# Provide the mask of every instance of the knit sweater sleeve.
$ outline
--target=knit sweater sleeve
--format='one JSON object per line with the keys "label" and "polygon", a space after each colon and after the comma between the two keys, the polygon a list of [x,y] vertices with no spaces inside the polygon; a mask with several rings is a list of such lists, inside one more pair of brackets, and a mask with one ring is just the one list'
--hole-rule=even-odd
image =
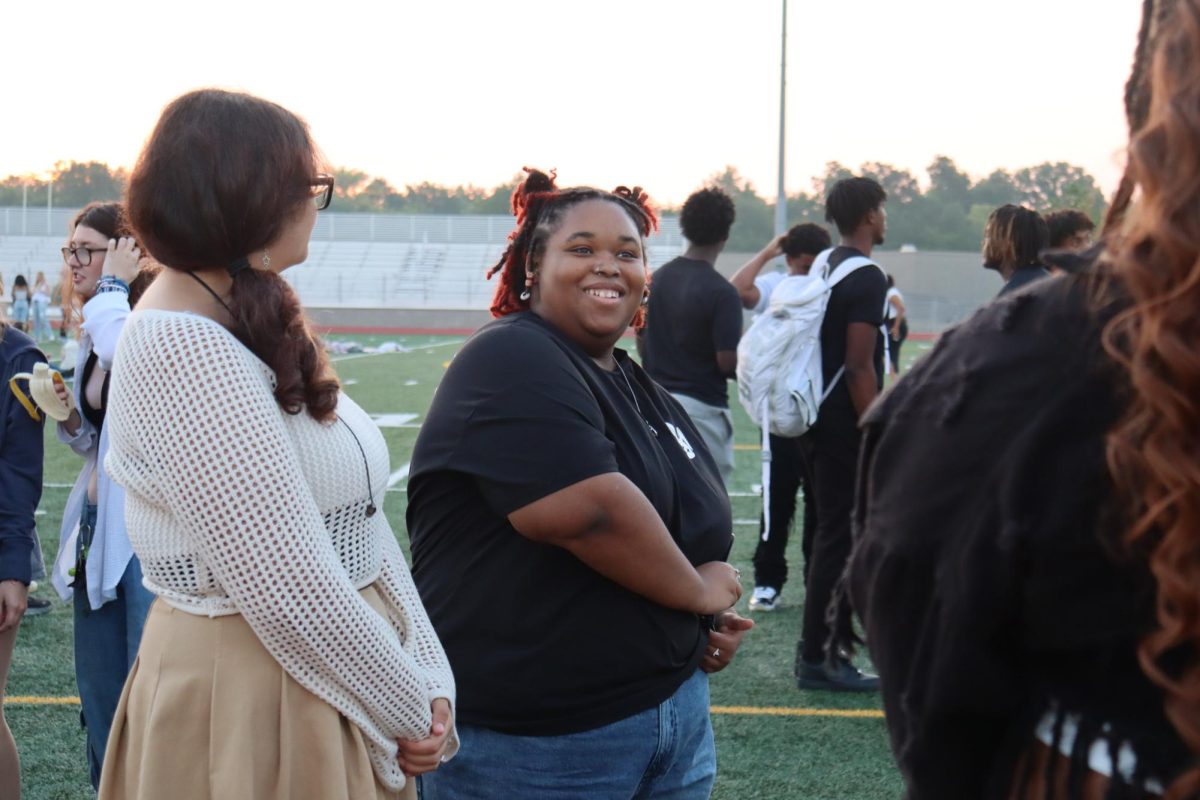
{"label": "knit sweater sleeve", "polygon": [[[360,597],[339,560],[275,400],[269,376],[252,354],[211,321],[174,314],[156,314],[127,326],[116,356],[109,408],[112,454],[108,462],[131,496],[140,494],[171,510],[178,527],[264,645],[290,675],[353,721],[378,748],[395,758],[397,738],[419,740],[427,737],[431,726],[430,693],[425,670],[404,647],[392,627]],[[394,785],[403,783],[403,776],[391,769],[383,777]]]}
{"label": "knit sweater sleeve", "polygon": [[[445,698],[454,709],[456,698],[456,686],[451,667],[418,593],[408,567],[395,539],[390,537],[384,541],[383,563],[378,585],[385,600],[403,627],[401,634],[405,648],[424,671],[428,691],[431,698]],[[458,750],[457,734],[452,732],[450,745],[447,750],[447,757],[452,757]]]}

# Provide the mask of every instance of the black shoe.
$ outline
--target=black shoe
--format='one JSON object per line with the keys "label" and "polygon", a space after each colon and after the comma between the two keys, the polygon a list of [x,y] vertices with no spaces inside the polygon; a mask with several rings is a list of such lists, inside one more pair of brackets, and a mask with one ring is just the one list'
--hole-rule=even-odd
{"label": "black shoe", "polygon": [[849,660],[842,656],[838,656],[815,664],[798,658],[796,669],[797,686],[802,689],[847,692],[859,692],[878,691],[880,682],[877,676],[860,672]]}
{"label": "black shoe", "polygon": [[27,607],[25,612],[25,616],[29,617],[47,614],[51,609],[51,602],[48,600],[32,596],[27,597]]}

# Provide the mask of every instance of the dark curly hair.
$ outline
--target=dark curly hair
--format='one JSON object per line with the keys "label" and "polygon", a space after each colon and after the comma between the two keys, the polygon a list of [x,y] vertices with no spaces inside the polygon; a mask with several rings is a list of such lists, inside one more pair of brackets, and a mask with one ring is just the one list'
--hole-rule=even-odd
{"label": "dark curly hair", "polygon": [[693,244],[701,246],[713,245],[727,240],[736,215],[734,203],[727,193],[718,187],[708,187],[692,193],[684,203],[680,216],[680,225],[686,239]]}
{"label": "dark curly hair", "polygon": [[827,194],[826,201],[826,220],[834,223],[841,234],[847,236],[853,234],[868,214],[880,208],[887,199],[887,194],[882,185],[873,179],[865,177],[852,177],[837,181]]}
{"label": "dark curly hair", "polygon": [[1070,240],[1081,232],[1092,232],[1095,228],[1095,224],[1087,214],[1077,209],[1058,209],[1045,214],[1044,218],[1048,232],[1048,247],[1053,248],[1063,247]]}
{"label": "dark curly hair", "polygon": [[[526,269],[537,264],[546,242],[558,228],[567,210],[584,201],[598,199],[615,203],[626,212],[643,238],[657,228],[657,216],[642,188],[619,186],[610,192],[589,187],[556,188],[556,171],[545,172],[525,166],[526,180],[513,191],[511,206],[518,225],[508,236],[509,243],[499,261],[487,271],[486,278],[501,273],[490,310],[494,318],[528,309],[530,301],[521,299]],[[635,328],[640,328],[644,320],[644,309],[639,309],[632,323]]]}
{"label": "dark curly hair", "polygon": [[783,238],[782,249],[785,255],[793,258],[803,255],[816,255],[830,247],[832,242],[829,232],[822,226],[812,223],[803,223],[794,226],[789,229]]}

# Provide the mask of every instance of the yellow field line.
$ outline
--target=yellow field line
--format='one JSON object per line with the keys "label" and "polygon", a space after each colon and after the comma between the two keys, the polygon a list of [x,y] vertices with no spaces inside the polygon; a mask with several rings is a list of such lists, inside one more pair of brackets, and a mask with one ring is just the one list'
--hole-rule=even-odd
{"label": "yellow field line", "polygon": [[734,444],[734,450],[745,451],[752,451],[761,450],[761,445],[741,444]]}
{"label": "yellow field line", "polygon": [[[729,706],[714,706],[710,709],[713,714],[730,715],[751,715],[809,717],[876,718],[884,717],[881,711],[870,709],[829,709],[807,708]],[[79,697],[29,696],[12,696],[5,699],[5,706],[79,705],[80,701]]]}
{"label": "yellow field line", "polygon": [[13,696],[5,698],[4,705],[80,705],[80,697],[65,696],[61,697],[45,696]]}
{"label": "yellow field line", "polygon": [[734,715],[758,715],[775,716],[860,718],[881,719],[885,716],[882,711],[873,709],[836,709],[773,707],[714,706],[709,709],[713,714]]}

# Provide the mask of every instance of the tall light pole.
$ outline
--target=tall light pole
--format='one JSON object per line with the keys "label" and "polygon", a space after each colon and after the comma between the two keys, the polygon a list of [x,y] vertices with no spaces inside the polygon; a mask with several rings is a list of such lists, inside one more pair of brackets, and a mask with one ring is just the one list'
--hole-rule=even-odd
{"label": "tall light pole", "polygon": [[787,206],[785,186],[785,132],[786,110],[786,84],[787,0],[782,0],[781,55],[780,88],[778,175],[777,196],[775,214],[775,233],[778,237],[787,231]]}

